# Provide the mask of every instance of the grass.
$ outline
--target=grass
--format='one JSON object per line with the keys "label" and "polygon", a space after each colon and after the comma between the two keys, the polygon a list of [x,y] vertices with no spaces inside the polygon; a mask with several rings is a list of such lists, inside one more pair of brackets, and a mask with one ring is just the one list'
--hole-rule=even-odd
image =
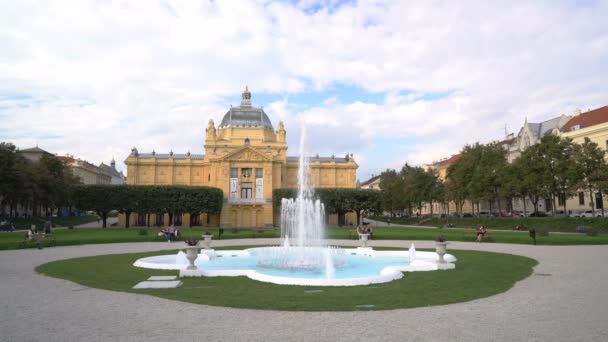
{"label": "grass", "polygon": [[[57,229],[53,231],[58,246],[107,243],[160,241],[164,239],[156,237],[161,228],[153,228],[133,227],[128,229],[122,228],[105,228]],[[409,227],[374,227],[374,240],[434,240],[436,236],[440,234],[446,236],[449,241],[474,241],[474,236],[464,236],[462,229],[436,229]],[[546,236],[537,235],[537,245],[571,245],[608,244],[608,234],[601,234],[597,236],[588,236],[584,234],[561,234],[553,233]],[[259,233],[257,229],[247,228],[237,229],[236,231],[226,228],[222,239],[264,238],[276,238],[280,236],[280,230],[276,228],[272,229],[265,229]],[[524,244],[533,244],[527,232],[501,231],[491,231],[490,238],[484,238],[484,242]],[[25,232],[0,232],[0,250],[15,249],[24,238]],[[333,239],[352,239],[356,237],[353,227],[330,227],[327,231],[327,237]],[[218,238],[218,228],[209,228],[197,227],[192,229],[192,237],[200,239],[203,232],[208,231]],[[181,229],[183,238],[190,238],[190,230],[185,227]],[[139,235],[142,228],[148,235]],[[28,247],[33,248],[36,244],[29,244]]]}
{"label": "grass", "polygon": [[[107,255],[55,261],[37,267],[36,271],[49,276],[69,280],[85,286],[109,290],[150,295],[168,299],[198,304],[268,310],[313,311],[342,311],[398,309],[463,302],[498,294],[509,289],[517,282],[532,274],[536,261],[527,257],[487,252],[453,250],[448,252],[458,257],[456,269],[451,271],[419,272],[408,273],[401,279],[389,283],[350,287],[321,287],[287,286],[258,282],[245,277],[182,278],[183,285],[175,289],[151,289],[133,290],[133,286],[153,275],[177,275],[178,271],[169,271],[145,269],[131,266],[138,259],[146,256],[175,253],[166,251],[130,254]],[[364,309],[357,305],[374,305]],[[306,290],[322,290],[312,294]],[[233,249],[245,247],[229,247]]]}
{"label": "grass", "polygon": [[[477,228],[481,223],[491,229],[510,230],[514,229],[518,225],[522,224],[528,227],[538,229],[547,229],[553,232],[575,232],[577,227],[582,226],[600,229],[608,234],[608,218],[591,218],[537,217],[509,217],[487,218],[450,218],[446,220],[445,218],[413,218],[393,217],[390,222],[394,224],[415,225],[419,225],[439,227],[443,227],[447,223],[452,224],[460,228]],[[386,222],[388,218],[381,216],[371,217],[371,219],[382,222]]]}

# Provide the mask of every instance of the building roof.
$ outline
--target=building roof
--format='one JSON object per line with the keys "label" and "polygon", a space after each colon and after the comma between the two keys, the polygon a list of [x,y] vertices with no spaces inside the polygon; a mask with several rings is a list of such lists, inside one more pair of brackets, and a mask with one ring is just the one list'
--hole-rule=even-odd
{"label": "building roof", "polygon": [[[563,115],[539,123],[535,123],[527,122],[525,123],[535,138],[540,139],[545,136],[552,133],[553,129],[560,129],[560,122],[562,122],[562,117],[569,118],[569,116],[563,116]],[[521,134],[521,130],[518,136],[518,138]]]}
{"label": "building roof", "polygon": [[448,166],[459,160],[462,156],[462,155],[460,152],[459,154],[453,155],[449,158],[432,164],[431,165],[435,167],[441,167]]}
{"label": "building roof", "polygon": [[99,169],[103,172],[112,177],[123,178],[123,177],[122,173],[117,171],[117,170],[110,166],[103,163],[103,162],[99,165]]}
{"label": "building roof", "polygon": [[578,115],[569,120],[562,128],[561,130],[565,132],[567,131],[571,131],[574,127],[578,126],[579,129],[596,125],[603,123],[608,122],[608,106],[604,106]]}
{"label": "building roof", "polygon": [[171,159],[169,158],[177,159],[187,159],[200,160],[204,160],[205,156],[206,155],[198,154],[189,154],[191,153],[183,154],[178,154],[170,153],[168,154],[156,153],[152,152],[154,153],[139,153],[135,156],[142,158]]}
{"label": "building roof", "polygon": [[39,153],[52,154],[42,149],[37,146],[35,147],[24,149],[18,151],[24,153]]}
{"label": "building roof", "polygon": [[77,160],[71,156],[67,155],[69,156],[56,156],[56,158],[64,162],[69,163],[74,162]]}
{"label": "building roof", "polygon": [[365,186],[370,184],[373,183],[381,178],[381,175],[376,175],[378,176],[372,176],[371,178],[364,182],[359,185],[361,186]]}
{"label": "building roof", "polygon": [[271,122],[269,118],[262,108],[253,107],[251,104],[251,94],[246,86],[244,93],[242,93],[242,98],[241,105],[237,107],[231,107],[224,116],[218,128],[238,127],[264,128],[274,130]]}
{"label": "building roof", "polygon": [[[309,157],[309,160],[315,162],[313,161],[327,162],[346,163],[350,161],[352,159],[348,158],[330,157],[323,157],[316,156],[312,157]],[[295,162],[299,161],[299,157],[297,156],[287,156],[287,161],[291,162]]]}

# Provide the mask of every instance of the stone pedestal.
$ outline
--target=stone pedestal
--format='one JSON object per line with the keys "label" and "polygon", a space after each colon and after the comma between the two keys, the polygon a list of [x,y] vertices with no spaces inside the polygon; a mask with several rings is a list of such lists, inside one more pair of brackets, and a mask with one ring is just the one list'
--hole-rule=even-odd
{"label": "stone pedestal", "polygon": [[210,246],[212,241],[213,235],[202,235],[203,239],[203,245],[205,249],[210,249]]}
{"label": "stone pedestal", "polygon": [[446,254],[447,248],[447,242],[436,242],[436,254],[437,252],[439,258],[438,259],[437,263],[440,264],[445,264],[446,262],[444,259],[444,255]]}
{"label": "stone pedestal", "polygon": [[189,270],[196,270],[198,269],[196,265],[195,264],[195,260],[197,259],[199,252],[200,254],[201,247],[199,246],[189,246],[184,248],[186,252],[186,257],[189,262],[189,264],[186,269]]}
{"label": "stone pedestal", "polygon": [[369,241],[369,235],[371,234],[359,234],[359,240],[361,241],[362,245],[362,247],[367,247],[368,239]]}

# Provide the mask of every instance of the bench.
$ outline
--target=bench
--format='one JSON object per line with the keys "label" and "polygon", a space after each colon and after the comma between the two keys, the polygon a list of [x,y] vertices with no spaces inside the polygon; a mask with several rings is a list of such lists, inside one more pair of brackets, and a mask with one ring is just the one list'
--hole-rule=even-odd
{"label": "bench", "polygon": [[[166,241],[166,236],[163,234],[159,234],[162,232],[160,231],[155,233],[154,234],[154,241],[160,240],[161,241]],[[171,241],[177,241],[181,240],[182,235],[180,230],[177,236],[176,236],[173,234],[172,233],[170,237]]]}
{"label": "bench", "polygon": [[[465,240],[470,237],[474,240],[477,238],[477,229],[464,229],[463,232],[463,240]],[[488,229],[482,239],[482,240],[491,238],[491,231]]]}
{"label": "bench", "polygon": [[29,234],[25,234],[23,240],[19,243],[17,247],[18,249],[38,247],[40,243],[40,247],[51,247],[56,246],[56,237],[52,234],[39,234],[35,235],[30,239],[28,235]]}

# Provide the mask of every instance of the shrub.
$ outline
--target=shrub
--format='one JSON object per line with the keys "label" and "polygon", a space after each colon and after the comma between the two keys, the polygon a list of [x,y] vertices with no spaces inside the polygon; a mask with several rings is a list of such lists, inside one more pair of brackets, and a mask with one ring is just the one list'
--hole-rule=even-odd
{"label": "shrub", "polygon": [[142,228],[138,230],[138,235],[144,236],[148,235],[148,230],[144,228]]}
{"label": "shrub", "polygon": [[68,229],[74,229],[74,228],[73,224],[69,224],[68,227]]}

